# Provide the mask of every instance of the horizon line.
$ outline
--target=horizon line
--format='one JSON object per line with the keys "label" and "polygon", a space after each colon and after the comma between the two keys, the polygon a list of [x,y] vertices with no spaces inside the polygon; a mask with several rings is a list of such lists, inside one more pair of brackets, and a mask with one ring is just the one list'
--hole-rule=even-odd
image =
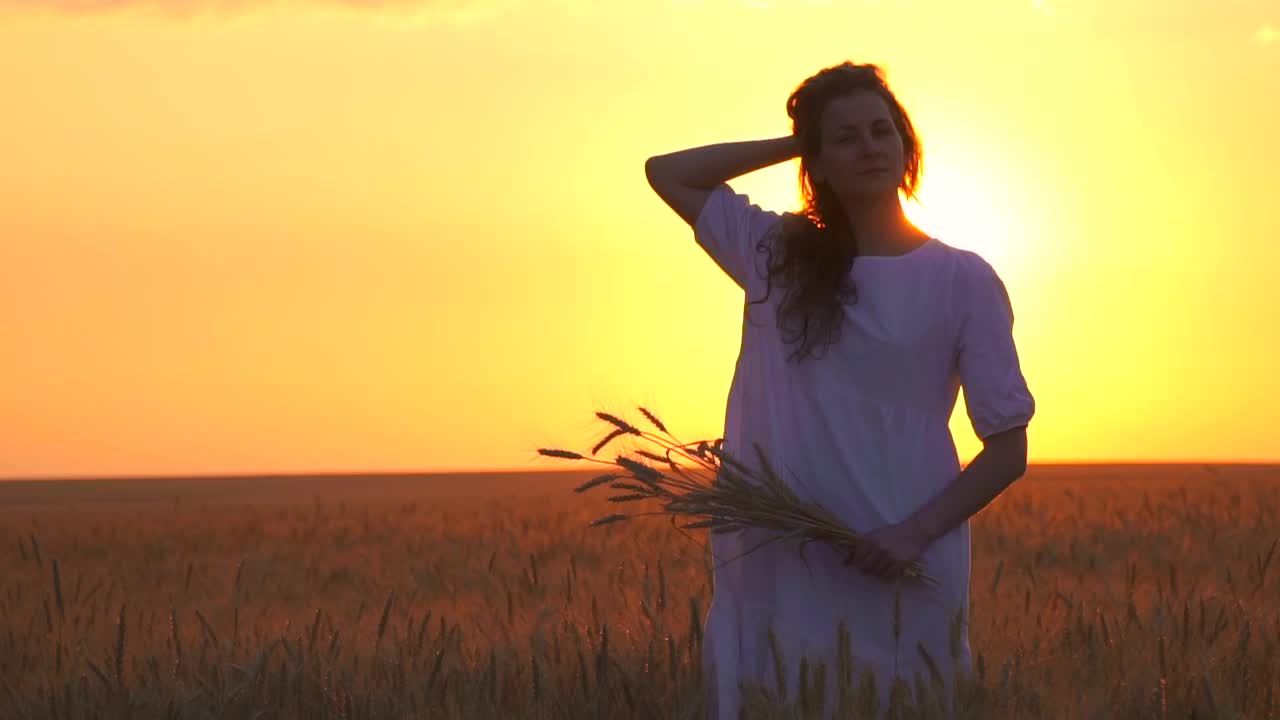
{"label": "horizon line", "polygon": [[[396,470],[286,471],[250,471],[223,473],[193,473],[175,474],[171,473],[99,475],[0,476],[0,482],[98,481],[181,479],[222,479],[378,477],[441,475],[541,474],[574,472],[590,472],[595,469],[565,466],[556,468],[475,468]],[[1028,462],[1028,470],[1040,466],[1214,466],[1280,466],[1280,459],[1187,460],[1109,459],[1105,460],[1045,460]],[[698,465],[688,465],[689,469],[697,469]]]}

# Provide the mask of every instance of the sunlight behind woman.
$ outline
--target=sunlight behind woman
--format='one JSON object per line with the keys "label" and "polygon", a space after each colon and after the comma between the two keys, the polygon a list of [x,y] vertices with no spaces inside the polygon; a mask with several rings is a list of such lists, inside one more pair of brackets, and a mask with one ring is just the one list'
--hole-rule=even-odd
{"label": "sunlight behind woman", "polygon": [[[938,157],[944,155],[942,150],[922,172],[917,202],[902,195],[903,213],[920,229],[952,246],[972,250],[989,259],[995,266],[1012,271],[1024,266],[1023,250],[1029,243],[1018,242],[1017,235],[1023,225],[1015,202],[1000,202],[1004,194],[999,184],[990,182],[988,174],[974,174],[973,169],[981,166],[952,152],[945,165]],[[795,163],[788,163],[785,170],[741,176],[734,181],[756,203],[767,209],[783,212],[797,212],[802,203],[796,186]]]}
{"label": "sunlight behind woman", "polygon": [[917,201],[903,198],[904,214],[921,229],[951,245],[975,251],[1001,269],[1019,267],[1012,229],[1018,225],[1014,216],[1018,209],[999,202],[999,186],[989,181],[987,177],[973,173],[972,169],[979,166],[969,162],[942,165],[936,164],[923,172]]}

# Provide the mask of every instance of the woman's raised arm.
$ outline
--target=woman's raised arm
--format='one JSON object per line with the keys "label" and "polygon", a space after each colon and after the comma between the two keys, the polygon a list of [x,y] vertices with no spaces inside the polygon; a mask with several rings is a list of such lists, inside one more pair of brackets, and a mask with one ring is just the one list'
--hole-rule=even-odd
{"label": "woman's raised arm", "polygon": [[799,154],[799,144],[794,135],[768,139],[727,142],[701,146],[650,157],[646,160],[645,171],[648,182],[658,196],[692,227],[711,192],[718,185],[732,178],[794,158]]}

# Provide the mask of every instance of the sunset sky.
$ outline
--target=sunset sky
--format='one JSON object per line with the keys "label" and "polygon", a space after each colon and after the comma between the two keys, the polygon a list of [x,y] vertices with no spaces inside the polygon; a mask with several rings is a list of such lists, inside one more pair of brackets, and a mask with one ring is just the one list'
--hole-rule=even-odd
{"label": "sunset sky", "polygon": [[[636,405],[652,408],[682,439],[718,438],[741,330],[741,292],[695,243],[690,228],[651,191],[642,172],[646,157],[692,146],[789,134],[785,98],[809,74],[845,60],[880,63],[923,139],[924,173],[912,220],[950,245],[977,250],[1001,273],[1015,306],[1015,339],[1038,410],[1029,428],[1030,461],[1280,461],[1280,213],[1280,6],[1272,0],[965,2],[616,1],[172,2],[0,0],[0,350],[0,477],[569,468],[581,466],[536,455],[538,446],[586,450],[607,431],[597,409],[640,420]],[[797,160],[730,181],[764,208],[798,210]],[[960,401],[951,423],[964,462],[980,450]]]}

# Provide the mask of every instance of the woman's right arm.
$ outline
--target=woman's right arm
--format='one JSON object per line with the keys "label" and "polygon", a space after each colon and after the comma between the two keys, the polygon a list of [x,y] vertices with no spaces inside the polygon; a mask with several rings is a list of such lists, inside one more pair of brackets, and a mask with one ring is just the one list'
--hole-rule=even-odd
{"label": "woman's right arm", "polygon": [[797,157],[799,150],[797,139],[792,135],[777,138],[719,143],[687,149],[650,157],[646,160],[645,171],[648,182],[658,196],[693,228],[707,199],[714,188],[732,178]]}

